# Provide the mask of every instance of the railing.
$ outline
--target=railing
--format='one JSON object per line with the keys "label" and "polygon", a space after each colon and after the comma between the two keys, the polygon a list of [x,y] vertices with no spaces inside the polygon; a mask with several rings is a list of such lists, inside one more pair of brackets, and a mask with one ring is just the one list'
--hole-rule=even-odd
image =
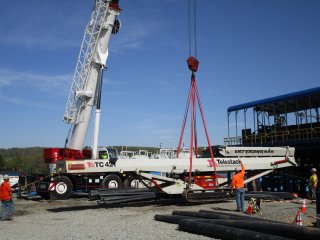
{"label": "railing", "polygon": [[266,143],[271,144],[276,143],[280,143],[278,142],[284,143],[288,141],[302,141],[311,140],[316,138],[320,138],[320,127],[316,127],[312,128],[297,129],[284,131],[273,131],[266,133],[253,133],[253,134],[240,137],[234,137],[224,138],[224,143],[226,146],[243,145],[262,145]]}
{"label": "railing", "polygon": [[229,146],[242,145],[242,137],[230,137],[228,138],[224,138],[224,145]]}

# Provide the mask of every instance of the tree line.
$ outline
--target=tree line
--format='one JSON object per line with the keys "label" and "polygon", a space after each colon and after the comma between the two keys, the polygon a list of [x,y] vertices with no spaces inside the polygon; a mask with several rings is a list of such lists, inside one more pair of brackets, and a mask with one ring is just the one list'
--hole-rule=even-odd
{"label": "tree line", "polygon": [[[44,163],[43,154],[43,147],[29,147],[27,148],[7,148],[9,149],[0,148],[0,171],[15,171],[22,172],[26,174],[37,173],[46,173],[48,170],[48,166]],[[117,149],[118,153],[123,150],[129,151],[133,151],[146,150],[150,152],[155,153],[159,150],[159,148],[149,147],[129,146],[131,147],[115,146],[113,147]]]}
{"label": "tree line", "polygon": [[[43,152],[44,148],[42,147],[29,147],[27,148],[7,148],[9,149],[0,148],[0,171],[13,171],[22,172],[26,174],[37,173],[48,173],[48,166],[44,162],[43,156]],[[132,146],[113,146],[113,148],[117,149],[118,153],[122,151],[132,151],[137,152],[140,150],[145,150],[154,154],[159,152],[159,148],[154,147]],[[199,147],[199,150],[204,149]]]}
{"label": "tree line", "polygon": [[5,171],[16,171],[20,172],[29,173],[37,172],[42,173],[46,171],[47,167],[43,160],[43,147],[30,147],[28,148],[16,148],[0,149],[0,170]]}

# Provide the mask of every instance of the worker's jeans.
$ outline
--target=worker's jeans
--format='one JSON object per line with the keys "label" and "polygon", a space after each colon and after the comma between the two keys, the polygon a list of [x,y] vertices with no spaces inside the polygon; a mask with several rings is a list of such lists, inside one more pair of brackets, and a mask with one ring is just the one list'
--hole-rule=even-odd
{"label": "worker's jeans", "polygon": [[312,195],[311,196],[311,200],[316,200],[316,192],[317,188],[311,188],[310,190]]}
{"label": "worker's jeans", "polygon": [[240,188],[235,190],[236,197],[237,211],[244,211],[244,196],[245,192],[244,188]]}
{"label": "worker's jeans", "polygon": [[[2,205],[1,220],[11,219],[14,209],[14,204],[12,200],[8,201],[2,200]],[[6,214],[6,210],[8,209],[8,215]],[[7,215],[7,219],[6,216]]]}

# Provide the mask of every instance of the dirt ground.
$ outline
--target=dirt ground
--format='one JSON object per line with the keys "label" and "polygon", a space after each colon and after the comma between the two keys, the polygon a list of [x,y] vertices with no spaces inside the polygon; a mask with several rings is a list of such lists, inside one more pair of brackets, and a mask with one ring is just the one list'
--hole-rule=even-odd
{"label": "dirt ground", "polygon": [[[158,202],[150,201],[150,202],[103,206],[98,205],[96,201],[89,201],[85,196],[64,200],[51,201],[41,200],[36,200],[14,199],[15,203],[15,213],[13,221],[0,222],[0,239],[13,239],[17,240],[22,239],[26,240],[31,239],[143,239],[210,239],[206,237],[187,233],[177,230],[177,225],[154,221],[154,214],[171,214],[173,210],[198,211],[202,209],[207,210],[215,209],[235,213],[235,201],[228,201],[208,204],[192,205],[185,204],[178,201],[167,200]],[[288,223],[292,223],[301,204],[288,201],[281,202],[261,202],[261,213],[254,216],[263,218],[276,220]],[[315,222],[316,206],[308,201],[307,208],[307,214],[302,216],[303,226],[314,226]]]}

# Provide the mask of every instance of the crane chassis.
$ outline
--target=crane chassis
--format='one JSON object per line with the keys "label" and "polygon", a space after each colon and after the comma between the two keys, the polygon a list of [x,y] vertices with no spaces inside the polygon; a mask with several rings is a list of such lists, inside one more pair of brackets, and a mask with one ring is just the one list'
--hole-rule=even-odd
{"label": "crane chassis", "polygon": [[[216,198],[215,193],[224,198],[228,197],[231,189],[228,181],[219,181],[221,177],[229,172],[234,172],[236,167],[240,167],[240,159],[245,166],[248,176],[247,183],[277,169],[296,165],[294,154],[294,148],[286,147],[278,147],[274,148],[262,147],[220,147],[219,152],[226,154],[215,158],[214,162],[209,158],[204,157],[195,159],[193,163],[192,174],[192,178],[189,177],[189,158],[184,157],[178,158],[164,158],[160,159],[155,156],[148,157],[120,158],[116,155],[110,154],[111,148],[101,148],[99,152],[103,152],[108,154],[106,159],[64,159],[56,161],[56,170],[49,182],[37,182],[37,190],[40,194],[49,192],[57,199],[65,199],[70,197],[72,191],[79,190],[87,192],[93,189],[102,188],[129,188],[137,186],[137,182],[143,182],[143,186],[154,189],[158,192],[172,196],[183,196],[186,198],[191,194],[198,197],[203,201],[208,201]],[[258,151],[261,152],[260,157],[253,153]],[[217,173],[215,173],[213,167],[215,163]],[[201,192],[208,197],[203,199]],[[236,151],[241,155],[233,155]],[[224,192],[223,196],[220,192]]]}

